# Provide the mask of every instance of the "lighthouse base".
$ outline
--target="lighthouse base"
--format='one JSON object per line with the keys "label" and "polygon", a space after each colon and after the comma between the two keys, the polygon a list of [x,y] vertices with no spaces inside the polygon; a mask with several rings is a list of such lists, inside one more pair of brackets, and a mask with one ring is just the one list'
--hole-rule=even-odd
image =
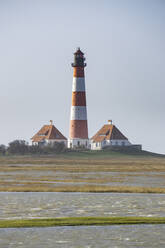
{"label": "lighthouse base", "polygon": [[85,139],[76,138],[72,139],[68,139],[68,148],[72,149],[79,148],[85,148],[90,149],[90,146],[89,139]]}

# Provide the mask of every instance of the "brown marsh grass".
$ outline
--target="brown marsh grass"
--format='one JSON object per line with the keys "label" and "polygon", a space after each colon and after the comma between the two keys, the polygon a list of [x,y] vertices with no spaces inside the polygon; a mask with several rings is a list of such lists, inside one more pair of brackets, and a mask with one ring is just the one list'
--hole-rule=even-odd
{"label": "brown marsh grass", "polygon": [[[101,153],[101,156],[69,156],[42,156],[37,157],[27,156],[12,156],[0,157],[0,191],[26,191],[37,192],[41,191],[46,192],[102,192],[125,192],[148,193],[165,193],[165,187],[160,184],[160,187],[126,186],[121,186],[120,183],[126,180],[131,183],[136,175],[140,180],[142,173],[145,173],[146,178],[149,171],[151,178],[165,179],[165,174],[160,174],[165,172],[165,157],[143,156],[131,156],[111,153],[109,155]],[[115,186],[107,185],[101,185],[104,184],[113,182],[120,184]],[[118,172],[117,176],[113,176],[113,172]],[[106,172],[112,172],[112,174],[106,174]],[[80,185],[74,185],[77,183],[83,183]],[[100,177],[100,172],[104,174]],[[62,172],[62,176],[58,174]],[[94,173],[93,177],[90,173]],[[159,172],[159,175],[155,174]]]}
{"label": "brown marsh grass", "polygon": [[4,185],[0,186],[0,191],[3,192],[79,192],[98,193],[157,193],[161,194],[161,193],[165,194],[165,188],[159,188],[135,187],[127,187],[115,186],[117,187],[109,186],[94,186],[90,185],[80,186],[62,186],[50,187],[46,185],[38,184],[33,184],[35,185],[30,185],[18,186],[20,185],[14,186],[9,186],[9,185],[5,187]]}

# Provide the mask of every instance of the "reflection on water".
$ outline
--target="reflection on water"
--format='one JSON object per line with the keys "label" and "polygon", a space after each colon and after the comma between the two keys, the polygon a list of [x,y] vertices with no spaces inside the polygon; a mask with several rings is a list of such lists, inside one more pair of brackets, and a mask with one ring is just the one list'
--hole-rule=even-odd
{"label": "reflection on water", "polygon": [[56,192],[49,193],[45,192],[37,193],[12,193],[0,192],[0,219],[27,218],[50,217],[73,216],[165,216],[165,194],[137,194],[103,193],[54,193]]}
{"label": "reflection on water", "polygon": [[119,248],[131,247],[132,248],[136,247],[143,248],[154,248],[156,247],[161,248],[165,248],[165,225],[120,225],[118,226],[92,226],[70,227],[62,227],[40,228],[24,228],[4,229],[0,229],[0,247],[5,248],[9,247],[12,248],[65,248]]}

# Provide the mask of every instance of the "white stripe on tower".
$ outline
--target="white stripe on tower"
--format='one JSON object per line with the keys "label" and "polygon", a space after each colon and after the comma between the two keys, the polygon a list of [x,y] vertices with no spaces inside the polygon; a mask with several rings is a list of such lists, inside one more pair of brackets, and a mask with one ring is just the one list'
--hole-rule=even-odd
{"label": "white stripe on tower", "polygon": [[73,79],[72,92],[85,92],[85,78],[83,77],[84,78],[79,77],[81,78],[75,77],[73,77]]}
{"label": "white stripe on tower", "polygon": [[72,106],[71,109],[71,120],[87,120],[87,114],[86,107],[84,106]]}

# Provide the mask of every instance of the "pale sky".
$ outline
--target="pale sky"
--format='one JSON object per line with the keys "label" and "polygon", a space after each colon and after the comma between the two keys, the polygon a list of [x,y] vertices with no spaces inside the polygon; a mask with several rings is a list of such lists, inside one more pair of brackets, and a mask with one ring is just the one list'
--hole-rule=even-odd
{"label": "pale sky", "polygon": [[85,70],[89,135],[90,138],[106,123],[108,119],[112,119],[114,123],[132,143],[143,145],[143,149],[160,153],[165,153],[165,51],[165,0],[159,0],[28,0],[0,0],[0,103],[1,113],[0,144],[7,144],[15,139],[24,139],[28,141],[44,124],[49,124],[49,120],[53,119],[55,126],[68,138],[71,101],[73,69],[71,65],[76,47],[80,47],[85,54],[87,65]]}

